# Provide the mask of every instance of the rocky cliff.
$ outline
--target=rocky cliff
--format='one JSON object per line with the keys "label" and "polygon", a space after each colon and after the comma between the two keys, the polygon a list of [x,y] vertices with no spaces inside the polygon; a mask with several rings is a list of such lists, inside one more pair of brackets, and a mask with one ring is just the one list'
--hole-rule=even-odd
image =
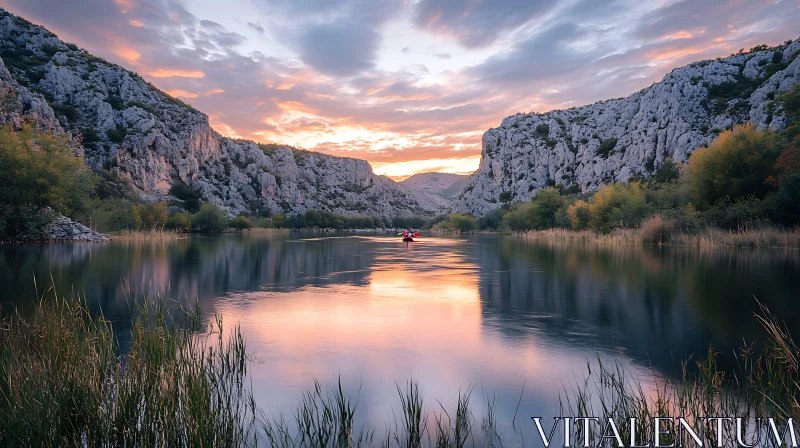
{"label": "rocky cliff", "polygon": [[426,204],[426,207],[435,209],[438,213],[444,213],[450,210],[469,180],[469,176],[457,174],[429,172],[412,175],[399,183],[418,199],[421,204]]}
{"label": "rocky cliff", "polygon": [[519,114],[504,119],[500,127],[488,130],[482,137],[482,163],[458,199],[455,210],[481,215],[510,201],[528,201],[546,186],[560,184],[574,192],[590,192],[604,184],[628,180],[633,176],[649,176],[667,157],[683,164],[695,148],[706,145],[723,130],[750,121],[760,128],[779,129],[783,127],[782,112],[773,99],[800,81],[800,39],[772,48],[762,47],[726,58],[698,62],[673,70],[660,81],[626,98],[609,100],[587,106],[538,114]]}
{"label": "rocky cliff", "polygon": [[263,145],[250,141],[225,138],[211,128],[206,115],[161,91],[134,73],[90,54],[74,45],[60,41],[53,33],[0,9],[0,85],[3,91],[2,123],[18,123],[26,117],[34,120],[40,128],[56,132],[68,132],[91,167],[110,171],[130,180],[143,200],[170,199],[169,192],[172,185],[185,185],[201,193],[204,199],[222,205],[233,213],[256,210],[277,213],[295,213],[310,209],[321,209],[346,214],[359,214],[389,217],[425,213],[416,198],[390,179],[375,175],[367,161],[333,156],[276,145]]}

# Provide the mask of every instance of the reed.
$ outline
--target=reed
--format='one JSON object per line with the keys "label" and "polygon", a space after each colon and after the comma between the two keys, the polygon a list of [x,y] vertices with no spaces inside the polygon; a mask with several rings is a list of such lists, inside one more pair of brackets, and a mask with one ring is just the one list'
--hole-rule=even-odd
{"label": "reed", "polygon": [[[734,416],[743,418],[746,426],[744,442],[751,446],[778,446],[770,436],[766,417],[773,417],[778,421],[800,417],[800,376],[798,372],[798,356],[800,352],[784,325],[762,305],[760,313],[755,316],[763,325],[769,336],[768,342],[758,351],[751,345],[745,346],[736,354],[738,369],[726,375],[718,367],[719,354],[710,347],[705,357],[695,362],[694,366],[684,362],[682,378],[674,382],[668,380],[656,381],[655,393],[647,393],[639,381],[631,379],[628,371],[619,365],[605,366],[599,358],[594,364],[587,364],[588,374],[583,381],[564,388],[560,398],[560,416],[576,418],[601,417],[601,421],[609,417],[620,423],[618,430],[623,440],[630,441],[634,430],[640,440],[653,440],[653,418],[685,417],[693,428],[702,428],[709,446],[738,446],[735,431],[724,431],[722,440],[718,440],[714,426],[700,418],[708,416]],[[614,446],[611,439],[602,439],[606,426],[596,425],[588,428],[588,437],[593,446]],[[686,431],[680,437],[674,432],[662,440],[664,445],[695,446]],[[573,440],[583,440],[587,427],[578,427],[572,434]],[[629,422],[635,417],[639,426],[632,428]]]}
{"label": "reed", "polygon": [[0,331],[0,440],[4,446],[243,446],[255,442],[255,405],[246,383],[248,361],[244,341],[237,327],[227,334],[222,331],[222,319],[218,316],[208,329],[200,328],[199,309],[179,306],[162,298],[142,299],[134,304],[130,350],[122,355],[110,322],[89,312],[84,301],[42,297],[33,313],[25,317],[18,311],[4,319]]}
{"label": "reed", "polygon": [[694,232],[683,232],[678,230],[674,222],[658,217],[653,217],[644,222],[638,229],[617,229],[609,233],[600,233],[587,230],[575,231],[562,228],[521,232],[519,235],[525,239],[555,241],[607,244],[652,244],[697,247],[766,248],[782,248],[795,249],[800,248],[800,229],[783,229],[767,227],[754,229],[748,228],[729,230],[710,228]]}
{"label": "reed", "polygon": [[113,240],[126,241],[169,241],[181,239],[186,237],[186,235],[180,232],[174,230],[160,229],[151,229],[149,230],[124,230],[116,234],[111,235]]}

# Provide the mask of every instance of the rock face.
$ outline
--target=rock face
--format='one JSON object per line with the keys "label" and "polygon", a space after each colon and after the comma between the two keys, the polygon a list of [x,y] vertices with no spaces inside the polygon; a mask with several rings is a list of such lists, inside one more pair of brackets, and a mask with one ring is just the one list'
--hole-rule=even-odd
{"label": "rock face", "polygon": [[469,181],[470,177],[465,175],[446,173],[418,173],[400,182],[400,184],[416,197],[419,203],[424,204],[428,208],[434,208],[439,213],[445,213],[452,208],[459,195],[463,190]]}
{"label": "rock face", "polygon": [[784,124],[782,112],[773,99],[800,81],[800,39],[774,48],[766,48],[725,58],[698,62],[673,70],[659,82],[626,98],[609,100],[587,106],[538,114],[519,114],[504,119],[500,127],[488,130],[482,137],[482,163],[458,199],[455,210],[481,215],[502,205],[502,201],[530,201],[545,186],[560,184],[574,192],[590,192],[607,183],[626,181],[633,176],[649,176],[668,157],[683,164],[695,148],[706,145],[722,131],[750,121],[760,128],[779,130]]}
{"label": "rock face", "polygon": [[0,68],[0,84],[9,98],[4,104],[3,122],[34,118],[43,129],[68,132],[83,151],[87,163],[95,169],[105,169],[130,180],[143,200],[170,199],[169,192],[172,185],[186,185],[201,193],[204,199],[225,207],[233,213],[248,211],[295,213],[310,209],[320,209],[346,214],[357,214],[387,217],[427,213],[414,197],[389,178],[375,175],[367,161],[332,156],[275,145],[260,145],[251,141],[225,138],[211,128],[206,115],[159,90],[134,73],[90,54],[74,45],[60,41],[53,33],[0,9],[0,56],[4,63]]}
{"label": "rock face", "polygon": [[105,242],[110,240],[106,235],[96,232],[85,226],[64,216],[57,215],[49,209],[45,209],[44,212],[52,217],[49,223],[41,233],[20,235],[14,237],[13,241],[22,242],[63,242],[67,241],[80,242]]}
{"label": "rock face", "polygon": [[58,216],[49,224],[47,230],[39,239],[46,241],[110,241],[106,236],[97,232],[93,231],[87,227],[64,216]]}

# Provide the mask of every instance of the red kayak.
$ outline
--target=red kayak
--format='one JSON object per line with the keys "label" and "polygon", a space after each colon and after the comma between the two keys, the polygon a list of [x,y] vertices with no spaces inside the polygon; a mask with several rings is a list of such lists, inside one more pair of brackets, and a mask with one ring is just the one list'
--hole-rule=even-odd
{"label": "red kayak", "polygon": [[403,241],[406,242],[412,242],[414,241],[413,237],[419,237],[421,236],[420,232],[415,232],[411,234],[407,232],[402,232],[403,237]]}

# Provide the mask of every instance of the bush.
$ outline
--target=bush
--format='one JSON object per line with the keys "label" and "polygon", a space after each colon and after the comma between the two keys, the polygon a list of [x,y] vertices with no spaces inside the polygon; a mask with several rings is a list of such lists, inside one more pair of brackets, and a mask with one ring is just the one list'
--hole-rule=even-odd
{"label": "bush", "polygon": [[127,135],[127,129],[123,125],[119,124],[114,128],[110,128],[105,131],[110,141],[117,143],[122,143]]}
{"label": "bush", "polygon": [[480,230],[497,230],[501,228],[506,210],[499,208],[500,209],[495,209],[489,212],[483,216],[478,220],[478,226]]}
{"label": "bush", "polygon": [[460,233],[472,232],[478,229],[478,224],[474,217],[468,214],[452,214],[447,217],[447,219],[436,224],[432,229],[439,230],[449,230],[456,231]]}
{"label": "bush", "polygon": [[124,107],[124,102],[122,98],[120,96],[116,95],[109,95],[104,101],[110,104],[114,110],[122,110]]}
{"label": "bush", "polygon": [[134,230],[160,229],[164,227],[168,217],[167,203],[163,202],[156,203],[144,203],[132,205],[131,210],[131,217]]}
{"label": "bush", "polygon": [[85,208],[95,177],[80,158],[74,155],[69,141],[66,137],[35,133],[31,125],[25,124],[21,130],[15,131],[8,126],[0,127],[0,210],[0,238],[9,238],[21,233],[36,232],[42,230],[42,220],[47,217],[39,213],[47,207],[57,213],[69,216]]}
{"label": "bush", "polygon": [[762,198],[773,188],[764,181],[773,173],[777,159],[784,147],[783,139],[777,134],[764,131],[757,131],[753,125],[747,124],[722,133],[706,148],[699,148],[692,153],[685,171],[683,180],[689,191],[693,204],[702,210],[710,207],[726,196],[731,200],[751,195]]}
{"label": "bush", "polygon": [[101,141],[100,135],[98,133],[95,129],[90,127],[83,130],[81,134],[82,138],[82,144],[88,144],[93,143]]}
{"label": "bush", "polygon": [[248,229],[254,227],[254,224],[247,218],[243,216],[239,216],[234,218],[229,222],[228,226],[234,229],[241,230]]}
{"label": "bush", "polygon": [[538,192],[536,197],[529,203],[519,204],[514,204],[511,209],[504,217],[504,226],[511,230],[519,231],[535,229],[536,230],[548,229],[556,226],[556,213],[563,205],[565,201],[565,197],[561,196],[559,190],[555,188],[547,188]]}
{"label": "bush", "polygon": [[644,190],[639,182],[628,184],[619,183],[603,187],[589,200],[589,209],[591,216],[589,223],[590,227],[597,231],[606,232],[619,227],[625,227],[629,228],[636,227],[647,216],[649,209],[646,203]]}
{"label": "bush", "polygon": [[679,165],[673,162],[671,158],[666,158],[659,168],[655,172],[652,178],[653,182],[661,184],[675,181],[680,178],[680,169]]}
{"label": "bush", "polygon": [[209,202],[202,205],[197,213],[192,218],[192,227],[197,230],[203,232],[221,232],[228,226],[228,213],[220,207],[213,203]]}
{"label": "bush", "polygon": [[170,189],[169,194],[182,201],[183,206],[189,213],[195,213],[200,209],[202,196],[199,192],[184,184],[175,184]]}
{"label": "bush", "polygon": [[605,159],[609,156],[616,146],[618,139],[614,137],[602,140],[596,151],[596,153]]}
{"label": "bush", "polygon": [[574,230],[583,230],[588,229],[591,218],[591,214],[589,204],[583,200],[579,200],[567,208],[567,216],[569,220],[571,228]]}
{"label": "bush", "polygon": [[164,226],[166,229],[173,230],[180,232],[187,232],[191,230],[192,226],[191,219],[191,215],[185,212],[177,212],[170,215],[167,219]]}
{"label": "bush", "polygon": [[677,230],[677,225],[675,221],[662,218],[660,215],[656,215],[649,218],[642,222],[639,232],[643,242],[652,244],[667,243],[675,233]]}

